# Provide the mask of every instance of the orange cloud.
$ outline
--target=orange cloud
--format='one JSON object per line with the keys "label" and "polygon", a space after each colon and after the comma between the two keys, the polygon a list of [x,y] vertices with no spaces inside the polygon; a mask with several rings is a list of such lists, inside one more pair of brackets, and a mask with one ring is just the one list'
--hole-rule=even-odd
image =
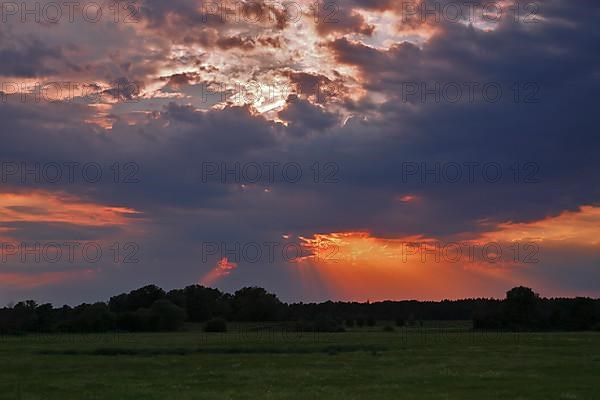
{"label": "orange cloud", "polygon": [[238,264],[234,262],[230,262],[227,257],[225,257],[218,261],[215,267],[203,277],[201,279],[199,283],[204,286],[211,286],[219,280],[227,276],[236,268],[237,268]]}
{"label": "orange cloud", "polygon": [[[375,237],[367,232],[344,232],[322,235],[315,235],[311,238],[301,238],[314,255],[298,266],[297,272],[300,280],[312,280],[324,285],[337,298],[350,300],[423,299],[439,299],[468,296],[482,296],[491,292],[499,296],[508,284],[497,285],[499,281],[506,282],[504,271],[494,272],[498,276],[490,277],[490,272],[479,269],[469,269],[459,262],[455,262],[440,249],[436,249],[434,239],[416,236],[388,239]],[[467,256],[463,254],[463,260],[467,260]],[[311,286],[306,281],[304,285]]]}
{"label": "orange cloud", "polygon": [[501,297],[506,289],[518,284],[528,284],[544,291],[546,283],[527,272],[533,268],[541,267],[538,273],[543,273],[543,266],[551,259],[543,257],[543,250],[558,249],[563,253],[574,252],[582,246],[600,250],[600,207],[585,206],[576,212],[567,211],[557,216],[530,223],[505,223],[494,227],[492,231],[456,242],[441,241],[434,238],[416,236],[387,239],[373,236],[368,232],[341,232],[325,234],[316,234],[309,238],[300,238],[312,255],[298,264],[296,272],[305,286],[318,283],[323,284],[337,297],[350,300],[421,299],[436,299],[470,297]]}
{"label": "orange cloud", "polygon": [[[9,253],[8,244],[18,245],[11,236],[18,228],[1,225],[21,222],[42,224],[57,223],[75,225],[86,227],[96,227],[117,226],[127,230],[128,234],[133,234],[135,230],[133,222],[140,222],[142,218],[133,219],[130,217],[141,213],[131,208],[104,205],[84,200],[75,196],[62,193],[55,193],[47,191],[30,191],[32,192],[0,193],[0,254],[3,260],[15,260],[14,254]],[[95,270],[89,268],[70,271],[52,271],[4,272],[0,269],[0,287],[9,287],[25,289],[67,281],[91,278],[95,275]]]}
{"label": "orange cloud", "polygon": [[96,272],[91,269],[86,269],[84,270],[46,272],[33,274],[21,273],[4,273],[0,272],[0,287],[9,288],[28,289],[65,282],[76,280],[89,279],[93,278]]}
{"label": "orange cloud", "polygon": [[46,191],[33,191],[26,193],[0,193],[0,223],[19,222],[62,223],[93,226],[120,225],[128,225],[131,221],[129,216],[141,213],[133,209],[124,207],[107,206],[83,200],[71,195]]}
{"label": "orange cloud", "polygon": [[504,241],[533,241],[541,243],[547,242],[573,244],[596,247],[600,246],[600,207],[584,206],[577,211],[566,211],[557,216],[553,216],[542,220],[528,223],[505,223],[500,225],[496,231],[488,233],[484,236],[489,240]]}

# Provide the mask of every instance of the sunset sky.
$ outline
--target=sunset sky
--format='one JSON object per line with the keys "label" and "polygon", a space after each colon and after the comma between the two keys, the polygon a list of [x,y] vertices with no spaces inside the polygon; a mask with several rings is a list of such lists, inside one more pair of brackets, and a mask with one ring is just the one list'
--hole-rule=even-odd
{"label": "sunset sky", "polygon": [[526,285],[545,296],[600,296],[600,101],[600,6],[593,0],[496,1],[484,7],[443,0],[224,1],[154,0],[65,3],[27,0],[23,3],[1,3],[0,22],[0,306],[23,299],[72,304],[95,301],[151,283],[169,289],[197,283],[232,292],[244,286],[262,286],[286,301],[438,299],[473,297],[501,297],[513,286]]}

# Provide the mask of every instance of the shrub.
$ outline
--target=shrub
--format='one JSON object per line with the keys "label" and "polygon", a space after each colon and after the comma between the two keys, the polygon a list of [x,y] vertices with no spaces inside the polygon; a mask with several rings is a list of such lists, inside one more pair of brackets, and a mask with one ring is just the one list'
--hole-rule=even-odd
{"label": "shrub", "polygon": [[148,308],[141,308],[134,312],[126,312],[117,314],[117,328],[121,330],[133,332],[150,331],[155,331],[154,315]]}
{"label": "shrub", "polygon": [[367,326],[372,327],[374,327],[376,324],[376,320],[372,317],[368,317],[367,322]]}
{"label": "shrub", "polygon": [[204,331],[207,332],[226,332],[227,330],[227,325],[226,321],[222,318],[213,318],[205,323],[204,327]]}
{"label": "shrub", "polygon": [[92,305],[80,306],[77,308],[78,314],[69,325],[69,330],[77,332],[105,332],[114,329],[116,324],[116,316],[114,313],[110,312],[108,306],[104,303],[96,303]]}
{"label": "shrub", "polygon": [[183,325],[186,318],[186,314],[183,308],[177,306],[167,299],[161,299],[156,301],[152,305],[151,310],[154,315],[156,327],[158,330],[165,331],[174,331],[180,329]]}
{"label": "shrub", "polygon": [[296,321],[294,326],[294,330],[298,332],[344,332],[345,330],[341,323],[329,316],[321,314],[316,317],[314,321],[310,321],[302,320]]}
{"label": "shrub", "polygon": [[311,321],[307,321],[307,320],[302,319],[297,321],[296,321],[290,326],[293,331],[298,332],[313,332],[314,330],[314,325]]}
{"label": "shrub", "polygon": [[314,324],[314,331],[319,332],[343,332],[344,328],[334,319],[326,315],[320,315],[315,318]]}
{"label": "shrub", "polygon": [[386,332],[391,332],[395,331],[394,327],[390,325],[387,325],[383,327],[383,331]]}

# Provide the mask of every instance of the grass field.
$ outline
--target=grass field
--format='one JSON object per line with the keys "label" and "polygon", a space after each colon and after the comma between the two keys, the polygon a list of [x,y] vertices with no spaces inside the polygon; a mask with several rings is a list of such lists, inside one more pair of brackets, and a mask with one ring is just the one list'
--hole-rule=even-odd
{"label": "grass field", "polygon": [[451,328],[416,328],[384,332],[380,329],[368,331],[355,330],[334,334],[304,334],[246,330],[219,334],[208,334],[197,331],[149,334],[37,335],[17,337],[0,336],[0,399],[104,399],[108,400],[129,399],[219,399],[344,399],[442,399],[505,400],[600,399],[600,333],[573,333],[521,334],[477,333]]}

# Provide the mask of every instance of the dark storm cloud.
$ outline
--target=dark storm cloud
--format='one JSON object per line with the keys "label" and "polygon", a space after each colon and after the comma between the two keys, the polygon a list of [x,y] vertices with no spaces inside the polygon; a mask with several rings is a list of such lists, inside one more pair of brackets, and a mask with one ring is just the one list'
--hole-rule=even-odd
{"label": "dark storm cloud", "polygon": [[32,37],[26,38],[17,37],[4,31],[0,28],[0,65],[0,76],[25,77],[35,77],[49,74],[53,74],[62,69],[71,69],[71,65],[67,63],[63,55],[63,50],[59,47],[50,47],[40,40]]}
{"label": "dark storm cloud", "polygon": [[104,91],[103,93],[109,96],[118,101],[131,100],[139,96],[141,90],[145,86],[143,82],[139,81],[131,81],[125,77],[121,77],[112,82],[113,87]]}
{"label": "dark storm cloud", "polygon": [[10,233],[11,239],[14,239],[17,245],[22,242],[28,243],[30,247],[36,242],[42,242],[46,243],[50,242],[59,243],[59,241],[87,241],[96,240],[113,237],[120,232],[119,228],[111,226],[84,226],[65,223],[16,222],[3,223],[2,226],[11,229]]}
{"label": "dark storm cloud", "polygon": [[344,79],[338,76],[337,79],[331,79],[323,75],[303,72],[289,71],[283,71],[283,75],[289,78],[292,84],[297,91],[297,95],[303,99],[310,99],[312,102],[322,104],[342,100],[348,95],[348,90],[345,86]]}
{"label": "dark storm cloud", "polygon": [[[381,142],[381,146],[368,139],[362,148],[364,158],[370,153],[385,164],[387,173],[379,175],[380,188],[398,180],[397,172],[405,161],[426,162],[430,168],[435,162],[494,161],[508,167],[512,162],[534,161],[540,168],[539,185],[496,184],[492,185],[422,184],[399,185],[397,189],[420,193],[438,204],[428,212],[441,207],[437,227],[432,229],[438,233],[451,227],[465,227],[458,219],[465,221],[486,217],[502,220],[530,220],[556,214],[562,210],[598,202],[598,178],[591,164],[599,144],[594,131],[600,122],[593,111],[598,83],[597,67],[600,60],[595,48],[599,38],[592,26],[597,13],[582,5],[578,13],[564,3],[547,1],[541,8],[549,21],[532,26],[508,21],[489,33],[458,24],[449,24],[421,48],[409,43],[394,46],[389,50],[377,50],[342,38],[331,44],[340,61],[359,67],[371,90],[385,94],[390,98],[378,108],[387,118],[388,126],[380,127],[391,136]],[[495,83],[503,87],[504,95],[500,102],[492,103],[479,98],[471,104],[464,95],[456,104],[445,99],[437,100],[430,95],[424,102],[420,96],[405,97],[407,85],[426,85],[430,91],[435,85],[466,82]],[[539,92],[535,104],[514,101],[513,86],[532,83]],[[551,23],[569,18],[571,23]]]}
{"label": "dark storm cloud", "polygon": [[208,44],[214,44],[216,38],[211,34],[217,31],[225,32],[231,27],[272,28],[282,31],[287,25],[291,18],[283,5],[275,2],[261,1],[244,2],[234,1],[200,2],[192,0],[181,0],[166,3],[159,0],[145,0],[139,7],[136,15],[141,22],[146,22],[149,28],[168,34],[174,42],[194,42]]}
{"label": "dark storm cloud", "polygon": [[288,129],[289,133],[296,136],[302,136],[316,132],[322,132],[334,126],[339,119],[335,114],[328,112],[307,100],[300,99],[295,96],[290,96],[287,100],[286,108],[279,112],[279,117],[289,122]]}
{"label": "dark storm cloud", "polygon": [[219,47],[223,49],[239,48],[243,50],[252,50],[255,46],[255,42],[252,38],[242,37],[236,36],[238,37],[229,37],[221,38],[216,42]]}
{"label": "dark storm cloud", "polygon": [[343,34],[352,33],[360,34],[369,36],[373,34],[375,27],[367,23],[362,15],[358,14],[348,7],[341,7],[333,6],[333,9],[329,10],[330,16],[325,16],[317,19],[316,27],[319,34],[324,35],[331,33]]}

